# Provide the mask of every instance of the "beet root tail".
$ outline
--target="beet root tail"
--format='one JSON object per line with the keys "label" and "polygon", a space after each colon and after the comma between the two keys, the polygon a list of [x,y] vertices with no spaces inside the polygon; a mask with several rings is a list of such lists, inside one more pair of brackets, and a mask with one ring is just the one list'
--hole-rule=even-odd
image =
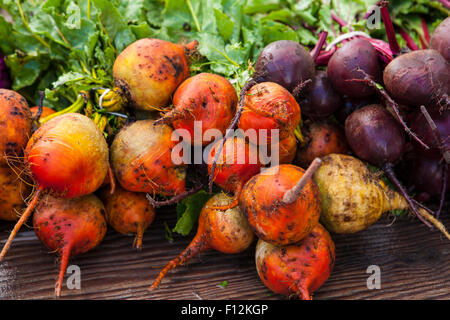
{"label": "beet root tail", "polygon": [[180,255],[168,263],[166,267],[160,272],[157,278],[150,287],[149,290],[152,291],[158,286],[169,271],[183,264],[191,259],[198,254],[208,249],[209,249],[204,233],[200,235],[196,235],[192,241],[183,251]]}
{"label": "beet root tail", "polygon": [[135,242],[135,248],[140,251],[141,249],[142,251],[143,242],[143,238],[144,230],[143,223],[138,223],[136,235]]}
{"label": "beet root tail", "polygon": [[58,279],[55,286],[55,295],[56,297],[60,297],[61,293],[62,285],[64,278],[68,265],[69,260],[71,251],[71,245],[64,247],[61,257],[60,269]]}
{"label": "beet root tail", "polygon": [[8,238],[0,254],[0,261],[2,261],[9,249],[14,239],[21,227],[27,220],[35,208],[38,203],[40,199],[40,196],[43,190],[40,186],[37,190],[28,206],[15,225]]}

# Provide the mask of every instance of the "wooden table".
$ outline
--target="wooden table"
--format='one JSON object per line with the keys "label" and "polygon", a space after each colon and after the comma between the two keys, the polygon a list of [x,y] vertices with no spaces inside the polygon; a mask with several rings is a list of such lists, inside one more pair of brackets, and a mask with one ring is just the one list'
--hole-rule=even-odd
{"label": "wooden table", "polygon": [[[173,243],[166,241],[164,233],[163,222],[173,225],[175,221],[175,212],[166,209],[158,212],[158,217],[146,233],[144,240],[144,249],[141,253],[132,249],[133,238],[118,234],[110,230],[101,245],[94,250],[71,260],[71,264],[77,264],[81,269],[81,290],[70,290],[63,286],[62,299],[182,299],[186,300],[207,299],[284,299],[284,297],[272,294],[258,278],[254,263],[254,245],[244,253],[236,255],[226,255],[212,251],[203,253],[186,266],[180,267],[167,275],[159,289],[150,293],[147,289],[162,267],[185,247],[192,237],[176,237]],[[436,230],[430,231],[416,220],[402,220],[385,217],[366,231],[352,235],[333,235],[336,245],[336,264],[331,277],[315,295],[313,299],[450,299],[450,242],[444,239]],[[24,227],[16,239],[6,259],[0,266],[0,299],[53,299],[54,285],[58,270],[58,266],[55,255],[49,253],[36,237],[31,229]],[[371,265],[378,265],[381,270],[381,289],[368,290],[366,269]],[[0,240],[5,241],[12,224],[1,222],[0,227]],[[443,222],[450,228],[450,212],[443,212]],[[218,286],[222,281],[228,281],[226,288]]]}

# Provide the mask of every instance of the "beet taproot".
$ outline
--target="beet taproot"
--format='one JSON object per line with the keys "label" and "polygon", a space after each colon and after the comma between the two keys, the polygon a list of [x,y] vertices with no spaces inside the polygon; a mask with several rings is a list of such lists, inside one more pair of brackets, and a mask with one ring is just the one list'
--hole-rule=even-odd
{"label": "beet taproot", "polygon": [[41,241],[50,251],[58,254],[61,258],[59,275],[55,288],[55,296],[60,297],[64,277],[68,264],[69,258],[86,252],[98,246],[106,234],[107,228],[107,224],[104,217],[105,209],[101,201],[95,195],[90,195],[69,199],[64,199],[47,194],[42,199],[37,207],[33,216],[33,226],[36,234]]}
{"label": "beet taproot", "polygon": [[[230,82],[226,79],[218,75],[207,73],[201,73],[185,80],[178,88],[175,92],[173,99],[173,109],[164,115],[162,119],[156,122],[162,123],[171,124],[175,130],[187,130],[191,136],[191,145],[206,145],[212,142],[214,137],[207,138],[204,135],[207,130],[216,129],[223,135],[230,124],[236,111],[238,99],[236,91]],[[201,125],[201,131],[195,128],[195,120]]]}
{"label": "beet taproot", "polygon": [[115,176],[122,187],[128,191],[137,192],[142,192],[164,196],[172,196],[181,194],[185,191],[186,177],[186,172],[185,163],[177,164],[172,161],[172,150],[178,142],[172,141],[173,130],[167,125],[155,125],[154,120],[139,120],[121,129],[114,139],[111,145],[110,150],[111,165]]}
{"label": "beet taproot", "polygon": [[224,210],[215,209],[221,207],[228,207],[233,200],[222,192],[215,195],[206,202],[199,216],[197,233],[191,242],[178,257],[169,262],[167,266],[162,270],[150,288],[151,291],[158,286],[166,274],[171,270],[187,262],[200,253],[204,251],[212,249],[227,254],[234,254],[239,253],[245,250],[250,246],[254,239],[254,235],[239,207],[235,207]]}
{"label": "beet taproot", "polygon": [[114,62],[113,73],[116,87],[121,89],[121,93],[132,108],[143,110],[160,110],[168,105],[171,100],[173,94],[177,88],[184,80],[188,78],[190,73],[188,59],[186,55],[188,50],[196,46],[196,42],[190,44],[186,46],[179,45],[168,41],[157,39],[144,38],[136,41],[131,44],[121,52]]}
{"label": "beet taproot", "polygon": [[102,199],[106,209],[106,220],[113,228],[113,229],[122,234],[135,234],[134,246],[138,249],[142,249],[143,236],[145,231],[152,223],[155,217],[155,210],[149,203],[144,193],[139,193],[127,191],[118,186],[112,195],[109,189],[103,189],[101,192],[101,199]]}
{"label": "beet taproot", "polygon": [[24,149],[31,135],[32,122],[31,113],[27,102],[20,94],[14,91],[6,89],[0,89],[0,128],[1,132],[0,139],[0,165],[6,165],[10,157],[11,158],[16,159],[22,157]]}
{"label": "beet taproot", "polygon": [[311,300],[312,293],[318,290],[326,281],[329,277],[333,269],[335,260],[335,245],[329,233],[321,224],[317,224],[309,234],[302,241],[286,246],[277,246],[259,239],[256,248],[255,261],[258,274],[264,285],[274,292],[291,298],[295,297],[305,300]]}

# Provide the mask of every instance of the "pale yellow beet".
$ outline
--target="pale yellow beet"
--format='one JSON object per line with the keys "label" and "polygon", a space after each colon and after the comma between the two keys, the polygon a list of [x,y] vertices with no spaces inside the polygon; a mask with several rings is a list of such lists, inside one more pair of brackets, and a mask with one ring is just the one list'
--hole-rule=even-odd
{"label": "pale yellow beet", "polygon": [[[322,203],[322,211],[320,220],[329,231],[336,233],[348,234],[364,230],[377,221],[383,213],[397,209],[406,210],[410,208],[403,196],[389,188],[383,181],[370,171],[363,162],[351,156],[339,154],[331,154],[322,158],[323,162],[321,167],[317,170],[313,178],[319,187]],[[436,219],[423,209],[419,209],[420,215],[439,229],[450,240],[450,236],[444,226]]]}

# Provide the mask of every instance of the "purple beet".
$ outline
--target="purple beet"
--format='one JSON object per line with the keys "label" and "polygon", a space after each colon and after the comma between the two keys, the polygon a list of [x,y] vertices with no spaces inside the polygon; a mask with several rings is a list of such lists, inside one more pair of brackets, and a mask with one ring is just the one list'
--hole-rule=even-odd
{"label": "purple beet", "polygon": [[314,79],[315,73],[315,66],[312,56],[299,43],[288,40],[280,40],[271,43],[264,48],[259,56],[255,65],[255,73],[254,77],[257,82],[274,82],[284,87],[292,93],[297,87],[306,81]]}
{"label": "purple beet", "polygon": [[374,81],[380,82],[381,76],[380,64],[378,58],[378,54],[370,42],[365,39],[357,38],[346,43],[333,54],[328,64],[327,73],[328,77],[336,91],[351,98],[361,98],[368,97],[374,94],[375,90],[366,83],[358,80],[365,79],[365,73]]}
{"label": "purple beet", "polygon": [[334,113],[343,106],[343,101],[340,94],[335,91],[327,77],[327,73],[324,71],[317,71],[313,84],[310,90],[304,98],[300,99],[299,104],[300,104],[302,113],[308,117],[314,119],[321,119],[326,118]]}
{"label": "purple beet", "polygon": [[450,35],[449,37],[450,31],[450,17],[448,17],[443,21],[439,25],[434,31],[430,41],[430,48],[439,51],[442,56],[448,61],[450,61]]}

